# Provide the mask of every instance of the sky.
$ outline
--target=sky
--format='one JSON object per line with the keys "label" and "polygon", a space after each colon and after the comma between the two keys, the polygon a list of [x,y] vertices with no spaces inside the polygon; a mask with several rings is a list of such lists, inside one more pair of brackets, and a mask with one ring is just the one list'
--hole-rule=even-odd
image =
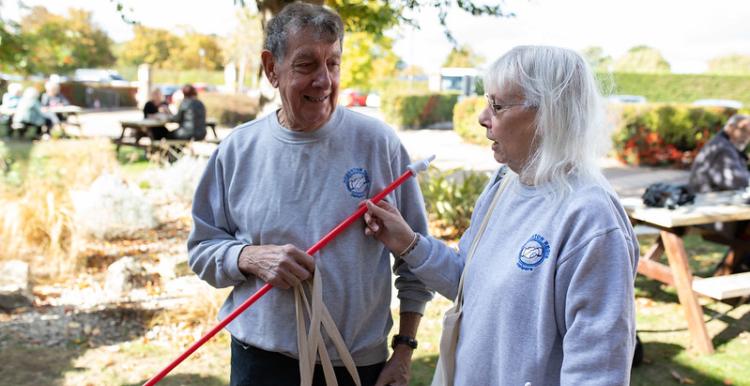
{"label": "sky", "polygon": [[[591,46],[599,46],[616,59],[633,46],[646,45],[659,49],[672,67],[674,73],[699,73],[706,70],[708,60],[718,56],[736,53],[750,55],[750,0],[630,0],[624,1],[602,0],[507,0],[502,4],[517,15],[513,18],[473,17],[458,9],[448,15],[448,26],[460,44],[467,44],[490,62],[515,45],[530,44],[556,45],[579,50]],[[235,6],[233,0],[120,0],[124,4],[134,10],[127,15],[147,26],[179,30],[179,25],[188,25],[199,32],[227,35],[235,25],[234,18]],[[406,27],[392,33],[396,38],[395,52],[409,64],[415,64],[429,71],[437,71],[452,47],[444,35],[435,9],[427,8],[420,11],[416,17],[421,27],[419,31]],[[132,38],[132,27],[121,20],[112,0],[24,0],[25,5],[43,5],[53,12],[64,14],[69,6],[93,11],[94,21],[104,28],[115,41],[124,41]],[[20,13],[16,0],[3,0],[0,14],[4,18],[17,20]]]}

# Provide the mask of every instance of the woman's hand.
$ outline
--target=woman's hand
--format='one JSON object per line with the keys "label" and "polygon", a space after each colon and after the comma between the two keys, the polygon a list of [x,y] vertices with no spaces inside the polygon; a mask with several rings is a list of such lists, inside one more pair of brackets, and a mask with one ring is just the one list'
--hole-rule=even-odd
{"label": "woman's hand", "polygon": [[409,247],[415,238],[415,233],[403,218],[396,208],[384,201],[380,201],[377,205],[368,199],[366,203],[368,210],[364,216],[365,226],[365,234],[369,236],[373,236],[380,241],[390,250],[395,254],[401,253]]}

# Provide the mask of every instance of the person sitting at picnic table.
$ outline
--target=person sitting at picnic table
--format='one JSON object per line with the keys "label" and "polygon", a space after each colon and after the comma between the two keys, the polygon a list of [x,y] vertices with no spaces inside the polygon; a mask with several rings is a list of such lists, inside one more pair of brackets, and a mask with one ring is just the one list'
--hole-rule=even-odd
{"label": "person sitting at picnic table", "polygon": [[166,116],[167,118],[170,114],[168,104],[164,99],[160,89],[155,87],[150,94],[150,100],[146,102],[143,108],[144,119],[162,119]]}
{"label": "person sitting at picnic table", "polygon": [[49,133],[51,131],[55,124],[51,118],[42,112],[38,91],[32,87],[25,88],[25,90],[17,106],[13,119],[13,125],[25,127],[28,126],[34,126],[43,129],[43,132]]}
{"label": "person sitting at picnic table", "polygon": [[15,109],[20,101],[23,89],[22,85],[18,83],[12,83],[8,85],[7,92],[3,95],[1,104],[3,108],[10,109]]}
{"label": "person sitting at picnic table", "polygon": [[[694,193],[703,193],[747,189],[750,182],[750,172],[748,168],[748,156],[744,151],[750,143],[750,115],[736,114],[729,118],[723,129],[701,148],[692,165],[689,179],[688,188]],[[711,224],[707,226],[711,229],[730,239],[750,240],[750,221]],[[750,252],[738,257],[732,265],[728,267],[728,272],[734,273],[750,271]],[[728,253],[715,269],[719,270],[726,265]]]}
{"label": "person sitting at picnic table", "polygon": [[721,131],[714,136],[710,141],[703,146],[692,164],[688,186],[693,193],[705,193],[709,192],[744,189],[748,187],[750,179],[750,172],[748,168],[748,156],[744,151],[750,142],[750,115],[734,114],[727,122]]}
{"label": "person sitting at picnic table", "polygon": [[42,94],[41,99],[41,106],[46,107],[51,107],[66,106],[70,105],[70,103],[65,96],[61,93],[60,88],[60,83],[52,81],[47,81],[45,84],[45,93]]}
{"label": "person sitting at picnic table", "polygon": [[[437,239],[416,234],[392,205],[381,201],[377,206],[368,200],[365,233],[373,235],[393,252],[405,251],[402,257],[419,279],[443,295],[456,300],[463,307],[455,350],[441,351],[441,371],[449,385],[628,385],[635,346],[634,286],[639,250],[637,239],[615,192],[603,177],[597,161],[607,145],[608,133],[604,128],[604,107],[595,79],[585,59],[572,50],[545,46],[520,46],[509,51],[490,66],[485,78],[488,106],[479,114],[479,123],[486,128],[495,158],[501,165],[478,200],[469,226],[455,250]],[[450,352],[455,352],[455,361],[442,362]]]}
{"label": "person sitting at picnic table", "polygon": [[176,130],[170,131],[165,128],[157,128],[153,130],[154,139],[179,139],[186,140],[190,139],[199,140],[203,140],[206,135],[206,112],[204,104],[197,98],[197,90],[191,85],[184,85],[181,91],[184,98],[180,104],[177,113],[169,119],[169,121],[178,123],[179,127]]}

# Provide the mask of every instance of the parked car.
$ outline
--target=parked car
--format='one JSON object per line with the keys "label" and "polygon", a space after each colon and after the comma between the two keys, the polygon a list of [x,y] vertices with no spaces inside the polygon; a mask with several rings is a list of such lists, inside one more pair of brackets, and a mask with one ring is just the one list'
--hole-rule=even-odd
{"label": "parked car", "polygon": [[161,90],[162,96],[163,96],[168,104],[171,104],[172,96],[174,92],[180,89],[180,87],[175,85],[161,85],[157,87]]}
{"label": "parked car", "polygon": [[73,80],[81,82],[92,82],[116,84],[128,84],[129,82],[124,79],[120,74],[113,70],[103,69],[94,69],[84,68],[84,69],[76,69],[73,75]]}
{"label": "parked car", "polygon": [[647,103],[647,99],[643,96],[637,95],[627,95],[623,94],[621,95],[612,95],[607,98],[609,103],[630,104],[638,104]]}
{"label": "parked car", "polygon": [[700,99],[693,102],[693,105],[698,106],[710,106],[731,108],[739,110],[743,107],[743,103],[736,100],[724,99]]}
{"label": "parked car", "polygon": [[367,93],[366,94],[354,89],[345,89],[340,92],[339,103],[348,107],[357,106],[366,106]]}

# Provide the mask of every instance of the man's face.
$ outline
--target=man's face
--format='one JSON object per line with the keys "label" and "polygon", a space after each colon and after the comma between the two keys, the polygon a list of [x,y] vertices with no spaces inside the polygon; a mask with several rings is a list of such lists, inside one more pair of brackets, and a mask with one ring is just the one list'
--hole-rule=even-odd
{"label": "man's face", "polygon": [[750,119],[746,119],[738,123],[737,138],[737,142],[739,150],[744,150],[750,143]]}
{"label": "man's face", "polygon": [[336,106],[339,86],[341,54],[341,46],[338,40],[332,42],[316,39],[314,32],[306,29],[302,29],[288,36],[286,52],[282,62],[278,63],[274,60],[270,52],[264,50],[263,57],[264,67],[269,80],[274,87],[278,87],[282,102],[282,108],[281,117],[286,127],[293,130],[307,132],[316,130],[328,122]]}

